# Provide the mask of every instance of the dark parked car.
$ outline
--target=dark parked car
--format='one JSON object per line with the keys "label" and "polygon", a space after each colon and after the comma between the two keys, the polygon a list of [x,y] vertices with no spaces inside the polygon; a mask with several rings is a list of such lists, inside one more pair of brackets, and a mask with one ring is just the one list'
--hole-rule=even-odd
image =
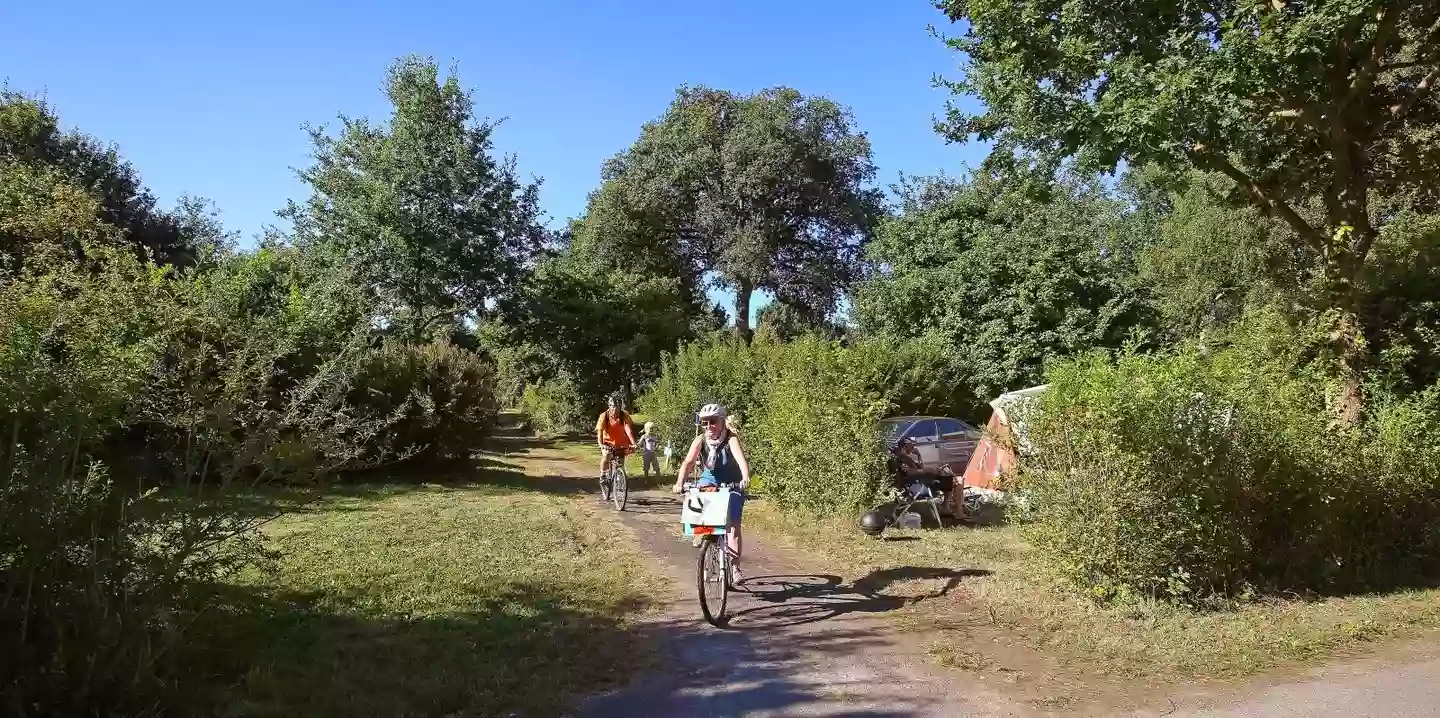
{"label": "dark parked car", "polygon": [[920,416],[882,418],[879,426],[886,437],[887,445],[892,449],[903,440],[908,439],[918,453],[922,471],[931,474],[938,473],[944,465],[957,475],[963,473],[982,435],[980,430],[960,420],[946,417]]}

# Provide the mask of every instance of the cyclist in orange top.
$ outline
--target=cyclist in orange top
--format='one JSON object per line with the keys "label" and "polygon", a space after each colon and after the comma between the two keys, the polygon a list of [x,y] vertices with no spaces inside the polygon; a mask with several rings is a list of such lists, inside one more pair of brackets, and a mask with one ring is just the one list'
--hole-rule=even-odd
{"label": "cyclist in orange top", "polygon": [[[611,448],[630,449],[636,444],[630,415],[624,411],[622,401],[618,395],[613,395],[609,398],[607,410],[600,415],[595,428],[597,444],[601,449],[600,482],[604,482],[611,456]],[[623,461],[623,455],[618,459]]]}

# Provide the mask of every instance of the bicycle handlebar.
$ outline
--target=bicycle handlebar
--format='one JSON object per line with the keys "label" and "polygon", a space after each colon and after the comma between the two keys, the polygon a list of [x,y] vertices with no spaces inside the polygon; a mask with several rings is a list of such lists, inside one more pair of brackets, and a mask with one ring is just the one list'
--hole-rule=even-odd
{"label": "bicycle handlebar", "polygon": [[[734,484],[716,486],[717,489],[722,487],[727,488],[733,493],[744,493],[744,489],[740,488],[739,483]],[[681,493],[686,493],[691,489],[696,487],[695,482],[688,481],[681,484]]]}

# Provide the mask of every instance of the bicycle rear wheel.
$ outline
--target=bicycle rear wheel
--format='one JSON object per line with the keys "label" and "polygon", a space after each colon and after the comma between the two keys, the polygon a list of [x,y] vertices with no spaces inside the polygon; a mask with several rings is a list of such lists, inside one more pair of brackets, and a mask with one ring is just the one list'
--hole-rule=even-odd
{"label": "bicycle rear wheel", "polygon": [[610,493],[613,504],[617,510],[624,511],[628,496],[628,485],[627,476],[622,466],[617,466],[613,471],[611,481]]}
{"label": "bicycle rear wheel", "polygon": [[729,584],[728,563],[723,559],[724,545],[712,535],[703,540],[697,558],[697,568],[696,577],[699,600],[703,615],[708,622],[717,627],[724,623]]}

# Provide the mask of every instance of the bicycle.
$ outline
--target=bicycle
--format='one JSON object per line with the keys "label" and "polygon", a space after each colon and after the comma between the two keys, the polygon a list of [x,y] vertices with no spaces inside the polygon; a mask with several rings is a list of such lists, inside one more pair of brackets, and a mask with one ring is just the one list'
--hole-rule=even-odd
{"label": "bicycle", "polygon": [[627,447],[619,447],[608,444],[603,448],[608,452],[607,469],[601,481],[601,495],[602,501],[610,501],[618,511],[624,511],[628,498],[628,478],[624,469],[624,459],[632,451]]}
{"label": "bicycle", "polygon": [[697,492],[714,493],[715,497],[702,502],[697,494],[692,496],[691,489],[695,488],[693,482],[684,482],[682,488],[686,508],[696,513],[704,513],[704,503],[718,502],[725,506],[725,520],[717,520],[703,524],[683,524],[686,536],[696,536],[701,538],[697,555],[696,582],[698,598],[703,616],[713,626],[720,627],[725,623],[728,594],[733,587],[732,558],[722,538],[726,535],[732,493],[740,493],[738,489],[717,486],[699,488]]}

